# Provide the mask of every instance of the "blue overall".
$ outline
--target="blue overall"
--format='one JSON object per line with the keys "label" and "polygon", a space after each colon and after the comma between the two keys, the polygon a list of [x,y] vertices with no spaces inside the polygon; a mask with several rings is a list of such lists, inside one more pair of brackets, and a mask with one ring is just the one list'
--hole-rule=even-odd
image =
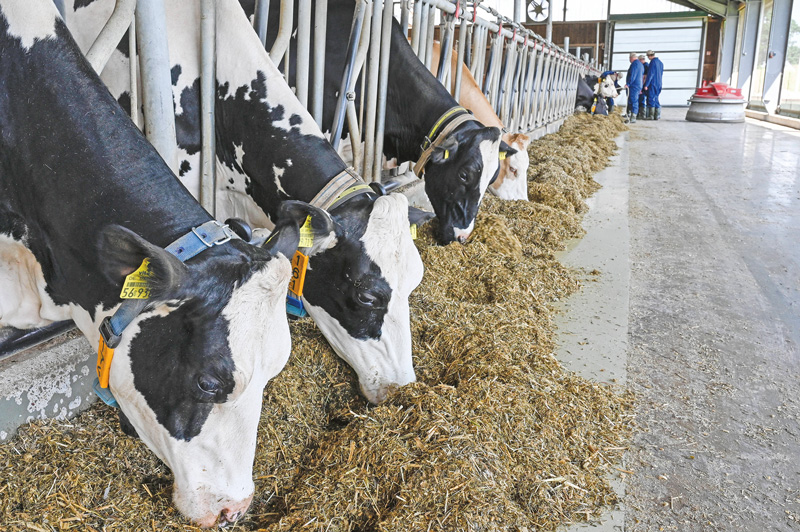
{"label": "blue overall", "polygon": [[645,92],[647,99],[647,104],[649,107],[660,108],[659,96],[662,89],[662,82],[664,65],[659,58],[655,57],[651,60],[648,73],[644,86],[647,90]]}
{"label": "blue overall", "polygon": [[627,112],[634,115],[638,114],[639,102],[639,97],[642,90],[642,79],[644,67],[640,61],[637,59],[631,63],[627,73],[626,81],[628,88],[628,107]]}
{"label": "blue overall", "polygon": [[[646,95],[644,91],[641,91],[639,98],[639,108],[642,109],[645,107],[646,101]],[[646,63],[642,63],[644,68],[643,73],[643,82],[644,80],[643,86],[647,86],[646,80],[648,76],[648,71],[649,63],[645,62]]]}

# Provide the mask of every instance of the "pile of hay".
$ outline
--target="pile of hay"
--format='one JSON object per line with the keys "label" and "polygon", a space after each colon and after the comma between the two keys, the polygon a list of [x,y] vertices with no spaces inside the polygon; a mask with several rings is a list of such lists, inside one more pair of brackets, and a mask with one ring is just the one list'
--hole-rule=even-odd
{"label": "pile of hay", "polygon": [[[507,202],[488,197],[468,245],[434,246],[431,226],[423,229],[417,242],[427,270],[424,281],[412,296],[412,323],[417,383],[401,388],[379,407],[370,407],[358,394],[355,375],[328,347],[311,320],[292,323],[294,349],[289,365],[266,389],[255,468],[256,496],[248,516],[230,530],[407,531],[448,530],[455,531],[552,530],[562,523],[593,518],[616,499],[605,480],[605,473],[618,458],[630,429],[629,396],[565,372],[554,356],[550,303],[575,291],[579,284],[552,255],[569,238],[579,234],[583,199],[596,188],[590,174],[605,163],[614,145],[604,141],[622,127],[618,117],[572,116],[558,133],[531,143],[531,188],[542,196],[535,202]],[[170,504],[171,473],[138,441],[121,435],[112,409],[97,404],[70,422],[37,422],[23,428],[15,439],[0,448],[0,521],[7,530],[193,530]]]}

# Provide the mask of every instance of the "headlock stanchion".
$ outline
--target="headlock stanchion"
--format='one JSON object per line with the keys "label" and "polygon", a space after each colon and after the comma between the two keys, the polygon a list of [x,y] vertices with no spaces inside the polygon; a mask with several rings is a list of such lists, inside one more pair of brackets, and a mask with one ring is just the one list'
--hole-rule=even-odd
{"label": "headlock stanchion", "polygon": [[[395,14],[417,57],[430,69],[435,36],[441,43],[440,59],[435,69],[437,78],[459,100],[462,84],[462,62],[469,70],[509,132],[532,133],[550,131],[572,113],[578,79],[588,73],[600,74],[595,65],[581,59],[478,1],[458,0],[357,0],[347,53],[347,62],[339,92],[331,135],[332,144],[338,148],[341,132],[346,129],[350,134],[354,168],[367,182],[380,181],[390,54],[391,20]],[[293,31],[298,31],[296,95],[317,120],[321,121],[327,0],[315,0],[313,28],[309,20],[312,9],[308,0],[300,0],[299,28],[289,27],[294,15],[293,0],[270,0],[281,3],[281,22],[270,55],[276,63],[282,61],[290,49],[284,44]],[[265,43],[266,13],[269,0],[257,0],[254,26]],[[357,82],[361,87],[363,96],[357,109],[354,96]],[[451,68],[451,56],[457,54],[459,69]],[[309,60],[309,47],[313,35],[313,61]],[[312,76],[307,70],[310,64],[313,68]]]}

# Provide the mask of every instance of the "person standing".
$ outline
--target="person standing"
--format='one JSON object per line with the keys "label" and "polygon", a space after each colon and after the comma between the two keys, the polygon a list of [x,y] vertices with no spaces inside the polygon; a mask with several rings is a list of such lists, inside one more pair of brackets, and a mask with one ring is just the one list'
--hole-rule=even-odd
{"label": "person standing", "polygon": [[645,119],[659,120],[661,116],[661,108],[659,100],[659,96],[662,89],[662,82],[664,65],[662,61],[658,58],[653,50],[647,50],[647,56],[650,60],[647,79],[645,80],[643,88],[647,101],[647,111],[645,115]]}
{"label": "person standing", "polygon": [[[645,119],[647,109],[646,104],[646,97],[644,91],[641,91],[639,99],[639,110],[637,115],[637,119]],[[646,59],[644,54],[638,55],[638,59],[642,64],[644,68],[643,73],[643,87],[646,82],[648,71],[648,67],[649,65]]]}
{"label": "person standing", "polygon": [[630,62],[630,66],[627,73],[626,82],[628,89],[627,113],[629,118],[630,123],[635,123],[639,107],[639,96],[642,91],[643,73],[644,68],[641,62],[639,61],[636,52],[631,52],[629,58]]}

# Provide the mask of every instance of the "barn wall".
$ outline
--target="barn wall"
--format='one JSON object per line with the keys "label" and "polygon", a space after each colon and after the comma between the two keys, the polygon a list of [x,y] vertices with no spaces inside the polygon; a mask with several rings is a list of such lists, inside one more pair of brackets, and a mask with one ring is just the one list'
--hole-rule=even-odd
{"label": "barn wall", "polygon": [[[575,54],[577,46],[581,48],[581,54],[589,53],[590,59],[602,61],[605,48],[605,40],[607,23],[604,19],[600,21],[562,22],[553,21],[553,42],[559,45],[563,44],[565,37],[570,37],[570,52]],[[533,31],[544,38],[546,34],[546,24],[525,24],[525,27]],[[599,26],[599,42],[597,38]]]}

